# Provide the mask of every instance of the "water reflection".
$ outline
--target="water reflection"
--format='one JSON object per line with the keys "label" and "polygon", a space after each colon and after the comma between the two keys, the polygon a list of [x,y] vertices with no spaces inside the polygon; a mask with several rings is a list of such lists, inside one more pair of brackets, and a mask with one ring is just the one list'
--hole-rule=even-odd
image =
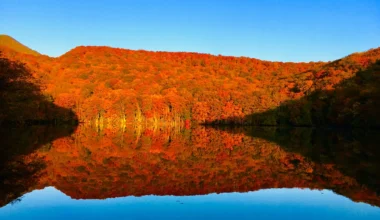
{"label": "water reflection", "polygon": [[23,127],[6,126],[0,127],[0,207],[5,205],[10,202],[17,202],[23,194],[37,188],[40,178],[46,175],[46,167],[45,160],[35,151],[42,152],[50,149],[53,140],[67,136],[73,133],[75,126],[69,125],[64,126],[29,126]]}
{"label": "water reflection", "polygon": [[199,196],[163,196],[123,197],[114,199],[98,200],[74,200],[51,186],[42,190],[37,190],[25,195],[22,202],[16,205],[9,205],[0,210],[0,219],[112,219],[237,219],[343,219],[380,219],[380,209],[364,203],[355,203],[345,197],[337,195],[331,191],[327,190],[291,189],[271,189],[245,193],[233,193],[211,194]]}
{"label": "water reflection", "polygon": [[375,147],[380,135],[376,132],[366,132],[357,134],[334,131],[323,131],[307,129],[261,129],[243,128],[235,129],[203,127],[182,130],[170,129],[154,129],[132,128],[121,131],[106,129],[100,131],[81,125],[74,134],[53,141],[29,154],[28,160],[24,161],[25,165],[34,163],[33,157],[43,161],[44,166],[34,182],[26,187],[30,191],[52,186],[73,199],[101,199],[130,196],[159,195],[174,195],[178,196],[193,195],[202,195],[214,193],[245,192],[267,189],[288,188],[328,189],[353,201],[366,203],[376,206],[380,206],[379,187],[379,150]]}
{"label": "water reflection", "polygon": [[263,138],[279,144],[281,148],[289,152],[293,152],[298,153],[308,158],[317,163],[324,164],[331,164],[341,171],[344,175],[353,177],[359,183],[365,185],[380,195],[380,160],[379,162],[380,150],[379,146],[380,140],[380,132],[372,130],[328,129],[291,128],[255,128],[253,129],[245,129],[244,133],[249,136]]}

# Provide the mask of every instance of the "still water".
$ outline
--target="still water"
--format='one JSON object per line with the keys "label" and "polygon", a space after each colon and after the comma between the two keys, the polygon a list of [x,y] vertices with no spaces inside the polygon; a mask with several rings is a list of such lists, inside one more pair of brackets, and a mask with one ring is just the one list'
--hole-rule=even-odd
{"label": "still water", "polygon": [[306,128],[289,129],[279,128],[229,128],[197,127],[192,129],[164,128],[146,128],[136,127],[122,130],[108,129],[101,130],[83,126],[74,129],[67,127],[63,128],[37,126],[26,128],[0,128],[1,139],[0,174],[0,219],[196,219],[278,219],[380,219],[380,171],[379,150],[380,132],[376,131],[319,130]]}

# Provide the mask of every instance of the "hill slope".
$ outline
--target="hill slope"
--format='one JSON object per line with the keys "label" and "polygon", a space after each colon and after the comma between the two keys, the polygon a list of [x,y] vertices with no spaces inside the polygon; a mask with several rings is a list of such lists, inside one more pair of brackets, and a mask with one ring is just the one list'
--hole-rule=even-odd
{"label": "hill slope", "polygon": [[34,75],[40,79],[44,86],[44,94],[56,104],[65,108],[73,109],[81,121],[88,122],[100,127],[120,127],[127,123],[142,124],[151,126],[172,125],[183,125],[192,122],[196,123],[274,125],[281,124],[300,126],[363,126],[380,127],[380,114],[377,114],[378,92],[380,85],[378,65],[380,58],[380,48],[353,54],[333,62],[312,62],[308,63],[272,62],[243,57],[214,56],[207,54],[176,52],[162,52],[138,51],[108,47],[80,46],[57,58],[51,58],[44,56],[30,56],[2,51],[5,57],[24,62]]}
{"label": "hill slope", "polygon": [[12,49],[15,51],[22,53],[34,55],[40,55],[38,52],[33,50],[22,44],[13,38],[7,35],[0,35],[0,46],[4,46]]}

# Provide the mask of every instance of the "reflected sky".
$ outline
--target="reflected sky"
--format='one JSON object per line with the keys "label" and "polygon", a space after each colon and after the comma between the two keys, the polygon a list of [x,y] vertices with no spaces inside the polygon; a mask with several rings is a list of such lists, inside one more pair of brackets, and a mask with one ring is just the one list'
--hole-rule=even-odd
{"label": "reflected sky", "polygon": [[344,197],[327,190],[293,189],[269,189],[246,193],[231,193],[213,194],[198,196],[149,196],[137,197],[133,196],[101,200],[74,200],[52,187],[48,187],[42,190],[36,190],[23,196],[20,202],[8,205],[0,209],[0,219],[116,219],[221,219],[232,219],[236,218],[243,219],[331,219],[380,219],[380,208],[363,203],[356,203]]}

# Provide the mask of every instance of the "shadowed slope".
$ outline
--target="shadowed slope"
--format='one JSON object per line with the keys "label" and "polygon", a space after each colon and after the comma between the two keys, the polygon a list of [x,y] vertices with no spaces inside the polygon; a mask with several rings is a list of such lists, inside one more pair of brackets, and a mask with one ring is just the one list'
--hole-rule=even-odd
{"label": "shadowed slope", "polygon": [[[230,117],[221,123],[239,124],[243,122],[246,124],[270,126],[298,126],[321,127],[331,126],[344,127],[357,127],[380,128],[380,59],[364,60],[370,64],[362,66],[356,63],[348,65],[349,57],[327,65],[326,67],[315,74],[316,78],[313,86],[307,94],[307,95],[298,99],[285,101],[278,106],[269,110],[240,117]],[[335,76],[329,72],[330,67],[337,70],[343,79],[340,83],[332,86],[328,85],[331,81],[340,76]],[[352,77],[344,76],[346,67],[355,71]],[[209,124],[220,124],[220,121],[214,121]],[[375,52],[380,55],[380,51],[378,48]]]}
{"label": "shadowed slope", "polygon": [[40,88],[39,82],[25,65],[17,61],[12,61],[6,58],[2,57],[0,51],[0,124],[19,123],[19,124],[28,123],[68,123],[66,122],[77,123],[77,118],[73,111],[68,109],[57,106],[53,104],[48,95],[43,94]]}

